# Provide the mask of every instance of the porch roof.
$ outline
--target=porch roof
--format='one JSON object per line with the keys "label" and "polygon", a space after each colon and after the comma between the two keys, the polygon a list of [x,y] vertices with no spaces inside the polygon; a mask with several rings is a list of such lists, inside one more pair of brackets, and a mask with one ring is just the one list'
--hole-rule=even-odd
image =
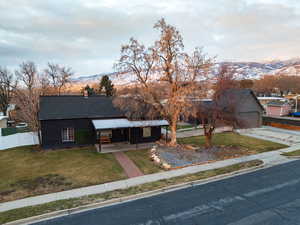
{"label": "porch roof", "polygon": [[96,130],[112,129],[121,128],[144,127],[159,126],[165,126],[170,124],[165,120],[148,120],[132,121],[122,118],[124,119],[104,119],[92,120],[92,122]]}

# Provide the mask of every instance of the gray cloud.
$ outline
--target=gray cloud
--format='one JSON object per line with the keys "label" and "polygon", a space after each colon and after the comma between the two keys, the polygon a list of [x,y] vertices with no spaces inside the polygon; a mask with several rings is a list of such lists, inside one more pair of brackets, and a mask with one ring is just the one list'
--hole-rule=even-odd
{"label": "gray cloud", "polygon": [[123,1],[119,0],[104,0],[100,1],[78,0],[43,1],[37,0],[12,0],[0,2],[0,65],[15,69],[22,61],[33,60],[41,67],[49,61],[63,64],[73,67],[77,74],[91,74],[111,71],[113,64],[118,57],[121,45],[127,42],[132,35],[148,45],[156,38],[157,34],[152,28],[154,23],[161,17],[165,17],[169,23],[174,24],[182,32],[187,50],[191,50],[194,46],[204,46],[206,51],[211,55],[218,55],[218,60],[260,60],[276,58],[286,58],[299,56],[300,47],[298,43],[300,32],[299,26],[300,12],[300,6],[297,0],[234,0],[199,1],[193,0],[156,0],[152,1],[140,0]]}

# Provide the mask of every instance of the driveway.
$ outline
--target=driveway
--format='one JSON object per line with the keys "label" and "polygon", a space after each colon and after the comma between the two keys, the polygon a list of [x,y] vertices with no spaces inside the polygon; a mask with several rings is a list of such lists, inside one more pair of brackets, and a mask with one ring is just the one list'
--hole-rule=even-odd
{"label": "driveway", "polygon": [[264,126],[260,128],[245,129],[239,130],[238,131],[239,133],[243,135],[249,136],[262,139],[268,140],[279,143],[284,144],[291,146],[293,145],[300,144],[300,132],[296,131],[293,131],[285,129],[276,128],[268,126]]}
{"label": "driveway", "polygon": [[106,225],[295,225],[300,224],[300,215],[299,211],[300,207],[300,169],[300,160],[246,174],[217,181],[202,185],[199,185],[150,197],[118,204],[57,218],[42,222],[36,223],[36,225],[99,225],[97,224]]}
{"label": "driveway", "polygon": [[[189,129],[187,129],[177,130],[176,136],[178,137],[176,138],[182,138],[196,136],[204,135],[204,132],[202,128],[196,128],[198,129],[191,128]],[[221,133],[227,131],[232,131],[232,127],[219,127],[221,128],[216,128],[215,133]],[[166,134],[166,131],[163,127],[162,129],[162,133],[165,134]],[[168,131],[168,135],[170,135],[170,131]]]}

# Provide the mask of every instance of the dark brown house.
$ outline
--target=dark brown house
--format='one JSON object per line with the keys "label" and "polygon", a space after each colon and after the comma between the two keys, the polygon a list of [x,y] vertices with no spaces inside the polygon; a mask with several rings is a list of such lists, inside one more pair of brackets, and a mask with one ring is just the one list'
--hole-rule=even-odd
{"label": "dark brown house", "polygon": [[164,120],[148,120],[132,121],[126,118],[123,112],[114,106],[111,97],[101,96],[99,95],[86,97],[84,96],[73,96],[68,95],[64,96],[40,96],[40,107],[39,118],[41,125],[42,148],[56,148],[78,146],[97,144],[101,145],[118,142],[124,142],[132,144],[151,142],[159,140],[161,136],[161,127],[169,124]]}

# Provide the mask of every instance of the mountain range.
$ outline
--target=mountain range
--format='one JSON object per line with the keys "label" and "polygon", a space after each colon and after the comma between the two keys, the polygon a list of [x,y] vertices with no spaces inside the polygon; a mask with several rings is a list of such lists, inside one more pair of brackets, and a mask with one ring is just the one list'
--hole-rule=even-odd
{"label": "mountain range", "polygon": [[[262,76],[268,74],[276,75],[279,74],[284,74],[292,76],[293,75],[300,76],[300,58],[293,58],[295,59],[283,60],[276,60],[265,62],[220,62],[215,64],[213,70],[212,68],[212,73],[215,73],[222,64],[226,64],[233,67],[242,78],[247,79],[258,79]],[[73,78],[72,81],[75,83],[86,84],[98,82],[104,75],[108,75],[115,85],[125,85],[133,81],[133,76],[127,73],[126,76],[118,77],[116,72],[111,73],[102,73],[91,75],[81,75]]]}

